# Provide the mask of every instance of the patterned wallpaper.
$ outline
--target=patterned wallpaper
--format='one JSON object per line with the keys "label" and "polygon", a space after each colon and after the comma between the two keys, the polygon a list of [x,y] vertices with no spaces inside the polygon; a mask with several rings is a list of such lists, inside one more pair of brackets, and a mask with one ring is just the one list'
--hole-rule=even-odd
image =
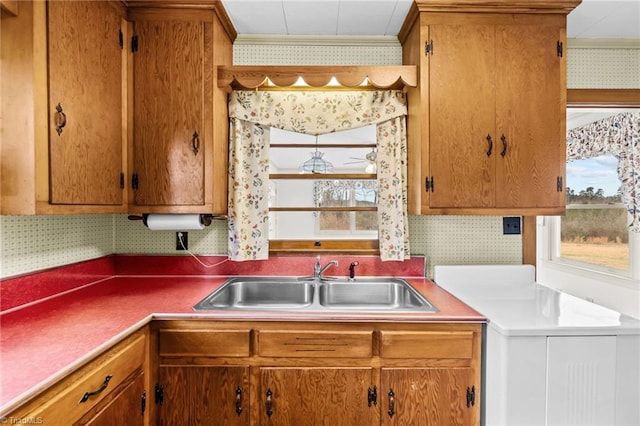
{"label": "patterned wallpaper", "polygon": [[106,214],[104,215],[23,216],[0,216],[0,277],[13,276],[28,272],[72,263],[104,256],[115,252],[114,235],[114,215]]}
{"label": "patterned wallpaper", "polygon": [[620,48],[615,49],[569,48],[567,56],[568,60],[567,67],[567,82],[568,88],[626,89],[640,88],[640,49]]}
{"label": "patterned wallpaper", "polygon": [[[139,222],[128,221],[126,215],[77,215],[73,216],[0,216],[0,277],[7,277],[42,269],[99,257],[113,253],[157,253],[184,254],[175,250],[175,233],[168,231],[150,231]],[[410,221],[411,253],[427,255],[429,276],[434,264],[495,263],[521,263],[522,240],[519,235],[502,235],[502,217],[451,216],[411,216]],[[364,43],[330,45],[326,42],[317,45],[299,42],[290,44],[279,43],[271,45],[240,43],[233,47],[235,64],[398,64],[401,60],[401,46],[385,43],[381,46]],[[628,49],[568,49],[568,87],[640,88],[638,69],[640,50]],[[227,241],[226,221],[216,221],[203,231],[189,232],[189,249],[198,254],[225,254]]]}

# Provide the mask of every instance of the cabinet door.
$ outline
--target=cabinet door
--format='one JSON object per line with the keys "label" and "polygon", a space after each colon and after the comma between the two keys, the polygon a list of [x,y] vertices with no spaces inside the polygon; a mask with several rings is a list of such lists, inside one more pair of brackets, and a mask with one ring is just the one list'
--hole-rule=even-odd
{"label": "cabinet door", "polygon": [[191,205],[200,206],[205,203],[204,184],[206,151],[204,142],[205,134],[204,111],[211,98],[210,81],[204,79],[205,59],[205,26],[206,22],[186,20],[140,20],[135,22],[135,32],[138,42],[138,50],[134,55],[134,172],[137,176],[137,187],[134,198],[136,205],[161,206]]}
{"label": "cabinet door", "polygon": [[[433,48],[433,54],[429,56],[429,136],[428,153],[423,153],[429,161],[430,175],[433,179],[434,189],[429,194],[429,207],[434,208],[475,207],[494,207],[495,145],[495,67],[494,60],[495,30],[492,25],[455,25],[443,24],[429,26],[429,35]],[[486,136],[492,137],[494,147],[489,156],[489,143]]]}
{"label": "cabinet door", "polygon": [[120,185],[121,174],[124,170],[123,159],[122,104],[122,51],[120,45],[121,20],[124,16],[124,7],[118,2],[86,1],[49,1],[48,6],[49,111],[50,191],[51,204],[118,205],[124,204],[123,191]]}
{"label": "cabinet door", "polygon": [[[545,26],[542,17],[539,25],[505,25],[496,27],[496,58],[495,67],[498,85],[496,104],[496,198],[496,207],[563,207],[565,203],[564,172],[566,166],[565,113],[566,104],[564,55],[560,57],[557,52],[557,43],[562,40],[561,30],[556,26]],[[558,177],[561,181],[558,189]]]}
{"label": "cabinet door", "polygon": [[617,413],[615,408],[616,392],[616,336],[548,336],[547,348],[546,425],[552,426],[571,425],[605,425],[622,424],[616,422]]}
{"label": "cabinet door", "polygon": [[158,405],[158,413],[159,425],[173,426],[178,425],[197,425],[202,424],[228,426],[249,424],[249,367],[228,367],[208,366],[204,367],[188,366],[164,366],[159,368],[159,384],[164,388],[164,399],[162,405]]}
{"label": "cabinet door", "polygon": [[261,368],[258,400],[260,425],[281,425],[285,426],[326,425],[336,426],[373,425],[379,422],[377,407],[368,403],[368,389],[374,387],[372,368]]}
{"label": "cabinet door", "polygon": [[[378,399],[381,406],[381,425],[404,425],[408,426],[419,425],[424,426],[479,425],[479,408],[480,404],[478,386],[474,387],[473,368],[411,368],[407,369],[399,368],[384,368],[381,372],[381,387],[378,393]],[[467,388],[472,388],[476,394],[474,405],[467,406]]]}
{"label": "cabinet door", "polygon": [[144,390],[144,374],[141,372],[125,385],[123,390],[119,393],[101,410],[96,414],[90,413],[75,424],[83,425],[98,426],[118,426],[122,425],[135,426],[140,426],[144,425],[144,413],[142,407],[144,397],[145,412],[147,408],[146,393],[143,398]]}

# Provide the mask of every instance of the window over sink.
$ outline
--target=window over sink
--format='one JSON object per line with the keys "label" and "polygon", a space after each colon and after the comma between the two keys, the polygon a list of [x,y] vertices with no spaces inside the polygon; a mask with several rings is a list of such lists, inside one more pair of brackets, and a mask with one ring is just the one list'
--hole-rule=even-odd
{"label": "window over sink", "polygon": [[[285,245],[287,240],[310,241],[321,247],[324,240],[349,240],[358,248],[358,241],[366,241],[365,247],[374,247],[378,240],[376,161],[377,149],[375,124],[354,129],[315,136],[272,128],[270,133],[269,198],[269,239],[273,246]],[[314,172],[302,168],[310,164],[322,170]]]}
{"label": "window over sink", "polygon": [[[406,97],[403,91],[234,91],[229,100],[230,135],[229,152],[229,251],[232,260],[257,260],[267,258],[270,252],[330,252],[379,254],[382,260],[403,260],[409,257],[407,198],[407,168]],[[333,229],[336,238],[319,239],[318,231],[329,231],[328,216],[318,221],[309,218],[314,212],[318,220],[324,212],[356,212],[349,215],[349,229],[357,230],[357,223],[368,215],[359,212],[376,212],[378,239],[359,239],[357,233]],[[276,129],[292,132],[297,139],[310,134],[303,142],[273,143],[271,132]],[[279,196],[303,194],[308,205],[273,203]],[[311,239],[297,232],[294,240],[278,235],[280,228],[291,232],[295,225],[314,232]],[[347,129],[356,132],[368,127],[370,134],[375,130],[375,144],[370,137],[357,137],[352,141],[344,142]],[[336,173],[336,165],[323,157],[335,155],[338,170],[349,163],[361,163],[354,172]],[[281,228],[271,213],[278,211],[297,214],[295,218],[288,218]],[[284,164],[278,173],[272,161],[297,155],[298,159],[291,164]],[[375,181],[377,185],[372,197],[376,205],[365,199],[363,190],[372,188],[371,183],[350,181]],[[298,187],[283,188],[271,183],[301,181]],[[325,141],[325,137],[341,137],[342,141]],[[279,157],[275,152],[281,149],[287,154]],[[340,200],[350,205],[335,205]]]}

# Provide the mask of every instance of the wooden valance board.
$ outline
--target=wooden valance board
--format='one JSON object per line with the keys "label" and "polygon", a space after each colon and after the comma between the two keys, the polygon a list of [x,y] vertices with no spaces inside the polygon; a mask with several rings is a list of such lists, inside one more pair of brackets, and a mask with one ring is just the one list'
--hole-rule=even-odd
{"label": "wooden valance board", "polygon": [[[279,89],[288,88],[299,90],[304,90],[305,86],[293,86],[300,78],[304,79],[308,88],[325,88],[333,90],[344,88],[361,89],[401,89],[406,86],[417,87],[417,67],[413,65],[404,65],[400,66],[218,66],[218,87],[228,87],[232,89],[252,89],[265,88],[268,80]],[[333,77],[342,85],[340,86],[327,86]]]}

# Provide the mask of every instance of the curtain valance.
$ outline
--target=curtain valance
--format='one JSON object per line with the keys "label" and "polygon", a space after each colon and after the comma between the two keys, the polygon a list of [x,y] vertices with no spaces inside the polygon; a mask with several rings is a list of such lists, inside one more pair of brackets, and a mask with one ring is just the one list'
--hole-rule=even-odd
{"label": "curtain valance", "polygon": [[298,92],[258,91],[233,91],[229,104],[229,116],[256,124],[305,134],[316,135],[351,129],[379,123],[407,114],[405,94],[401,91],[356,91],[324,92],[302,91]]}
{"label": "curtain valance", "polygon": [[567,160],[584,159],[612,153],[618,160],[618,177],[621,183],[622,200],[632,217],[631,229],[636,232],[640,232],[640,113],[625,112],[615,115],[578,128],[572,129],[567,133]]}
{"label": "curtain valance", "polygon": [[408,216],[407,211],[407,142],[405,118],[407,112],[405,96],[402,91],[357,91],[313,92],[233,91],[229,103],[230,129],[229,144],[229,257],[234,260],[266,259],[268,255],[269,143],[270,128],[274,127],[285,130],[314,135],[351,129],[376,124],[378,201],[378,223],[380,255],[382,260],[403,260],[409,258]]}

